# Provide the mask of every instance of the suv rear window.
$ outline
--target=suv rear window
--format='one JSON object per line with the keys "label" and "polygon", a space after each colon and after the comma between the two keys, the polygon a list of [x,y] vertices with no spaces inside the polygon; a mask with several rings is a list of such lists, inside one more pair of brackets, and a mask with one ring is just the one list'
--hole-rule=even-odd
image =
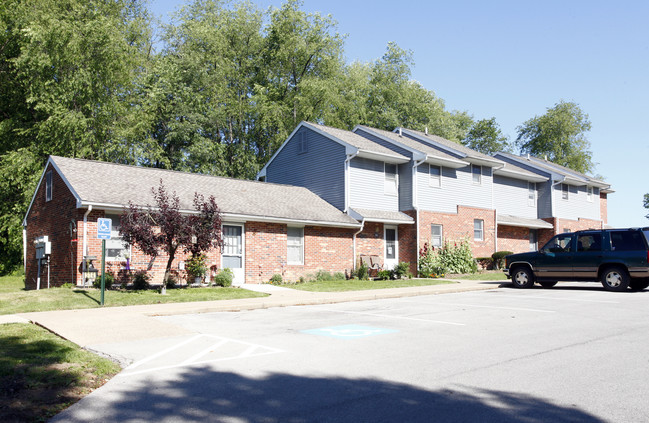
{"label": "suv rear window", "polygon": [[612,250],[617,251],[625,251],[642,250],[646,249],[644,240],[643,239],[643,235],[641,231],[611,231],[610,233]]}

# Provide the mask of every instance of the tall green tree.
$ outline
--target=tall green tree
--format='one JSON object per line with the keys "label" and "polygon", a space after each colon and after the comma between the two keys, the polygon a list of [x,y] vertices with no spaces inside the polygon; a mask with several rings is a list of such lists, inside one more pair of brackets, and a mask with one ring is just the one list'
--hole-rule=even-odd
{"label": "tall green tree", "polygon": [[543,115],[534,117],[518,127],[518,135],[516,143],[522,153],[528,153],[540,157],[546,156],[550,161],[583,173],[591,172],[594,166],[590,149],[590,143],[586,137],[586,133],[591,129],[591,123],[587,116],[576,103],[561,101],[551,108]]}
{"label": "tall green tree", "polygon": [[[643,204],[644,208],[649,209],[649,193],[648,193],[644,195]],[[649,220],[649,214],[648,214],[646,216]]]}
{"label": "tall green tree", "polygon": [[0,171],[3,176],[0,189],[0,272],[9,271],[21,263],[20,225],[47,156],[51,154],[74,157],[107,159],[115,142],[129,133],[128,120],[134,76],[141,67],[140,59],[148,40],[146,11],[140,0],[87,1],[83,0],[8,0],[0,4]]}
{"label": "tall green tree", "polygon": [[462,142],[464,145],[474,150],[490,155],[500,151],[510,151],[511,147],[506,136],[502,132],[494,116],[493,118],[478,120],[473,124]]}

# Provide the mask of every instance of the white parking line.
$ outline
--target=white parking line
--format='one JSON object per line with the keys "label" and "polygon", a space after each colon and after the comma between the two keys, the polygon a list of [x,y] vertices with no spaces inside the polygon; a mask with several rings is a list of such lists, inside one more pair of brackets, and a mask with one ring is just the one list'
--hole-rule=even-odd
{"label": "white parking line", "polygon": [[323,310],[331,312],[350,314],[363,315],[375,317],[389,318],[396,319],[416,321],[435,323],[451,325],[458,326],[464,326],[467,324],[453,322],[443,321],[428,319],[415,318],[402,316],[388,315],[375,313],[359,312],[341,310],[331,309],[321,309]]}
{"label": "white parking line", "polygon": [[595,300],[591,300],[566,297],[556,297],[536,295],[526,295],[522,294],[520,295],[516,295],[498,294],[496,298],[508,298],[525,299],[529,298],[532,299],[555,300],[562,301],[585,302],[595,303],[616,304],[621,303],[617,301]]}
{"label": "white parking line", "polygon": [[182,342],[171,347],[161,351],[140,361],[136,362],[125,368],[125,370],[136,368],[165,354],[181,347],[203,336],[198,334]]}
{"label": "white parking line", "polygon": [[404,300],[404,302],[418,304],[433,304],[442,306],[447,305],[452,306],[471,307],[480,308],[499,309],[504,310],[523,311],[545,313],[554,313],[557,311],[536,309],[530,308],[508,307],[481,305],[470,304],[460,303],[436,302],[434,303],[430,302],[420,301]]}

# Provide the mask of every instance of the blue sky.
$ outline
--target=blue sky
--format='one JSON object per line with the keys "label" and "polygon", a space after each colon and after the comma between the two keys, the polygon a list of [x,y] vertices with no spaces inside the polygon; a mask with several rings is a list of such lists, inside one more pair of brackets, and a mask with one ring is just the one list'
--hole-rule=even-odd
{"label": "blue sky", "polygon": [[[596,165],[595,172],[611,184],[616,193],[609,194],[608,209],[609,224],[616,227],[649,226],[649,220],[644,217],[649,211],[642,207],[643,194],[649,192],[649,131],[644,128],[649,119],[649,1],[614,1],[541,1],[436,1],[404,0],[397,1],[305,0],[302,10],[331,15],[338,23],[338,33],[346,34],[345,53],[347,61],[369,62],[381,57],[388,42],[395,41],[401,48],[412,50],[415,62],[412,77],[445,101],[447,109],[467,111],[477,119],[495,117],[504,133],[512,140],[516,138],[518,126],[562,100],[577,102],[590,119],[593,129],[587,134]],[[163,19],[186,2],[182,0],[150,0],[150,11]],[[259,0],[254,2],[263,9],[280,6],[282,1]]]}

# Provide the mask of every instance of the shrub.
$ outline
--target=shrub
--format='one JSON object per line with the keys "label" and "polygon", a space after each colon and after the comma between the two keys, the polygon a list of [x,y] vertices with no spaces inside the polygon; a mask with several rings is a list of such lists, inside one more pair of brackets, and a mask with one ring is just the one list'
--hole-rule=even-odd
{"label": "shrub", "polygon": [[504,258],[508,255],[513,254],[513,252],[509,251],[500,251],[493,253],[491,257],[493,260],[494,265],[495,269],[499,269],[503,266],[504,262]]}
{"label": "shrub", "polygon": [[494,267],[494,262],[492,258],[490,257],[478,257],[477,256],[476,261],[481,268],[486,270],[490,270]]}
{"label": "shrub", "polygon": [[477,272],[477,261],[473,258],[468,240],[465,239],[459,242],[447,242],[440,249],[429,248],[427,242],[420,251],[420,256],[419,271],[420,275],[427,277],[432,277],[442,275],[446,273],[455,273],[464,274]]}
{"label": "shrub", "polygon": [[206,254],[195,254],[190,257],[186,262],[186,269],[189,275],[194,278],[198,277],[202,278],[207,274],[206,258]]}
{"label": "shrub", "polygon": [[408,262],[399,262],[395,267],[393,271],[395,279],[400,279],[405,277],[408,278],[412,277],[412,275],[409,269],[410,267],[410,263]]}
{"label": "shrub", "polygon": [[323,270],[319,270],[316,274],[315,279],[317,281],[330,281],[334,279],[332,275],[328,272]]}
{"label": "shrub", "polygon": [[150,282],[149,284],[150,277],[145,270],[141,270],[134,273],[133,278],[133,289],[138,290],[145,290],[150,288]]}
{"label": "shrub", "polygon": [[[110,272],[106,272],[104,275],[104,281],[105,289],[111,289],[115,279],[114,275]],[[94,282],[93,283],[93,287],[100,289],[101,287],[101,276],[99,273],[98,275]]]}
{"label": "shrub", "polygon": [[62,288],[72,288],[75,286],[72,283],[68,282],[64,283],[59,287]]}
{"label": "shrub", "polygon": [[355,276],[360,280],[369,280],[368,267],[361,263],[358,267],[355,273]]}
{"label": "shrub", "polygon": [[392,274],[393,272],[389,270],[381,270],[379,271],[378,272],[377,279],[380,280],[387,280],[392,279]]}
{"label": "shrub", "polygon": [[335,272],[333,275],[333,280],[337,280],[335,281],[341,280],[345,280],[347,279],[345,275],[345,273],[341,272]]}
{"label": "shrub", "polygon": [[440,254],[438,254],[434,247],[429,247],[429,243],[425,243],[423,247],[420,249],[419,256],[419,269],[418,267],[419,276],[424,277],[437,277],[446,274],[446,269],[442,261]]}
{"label": "shrub", "polygon": [[274,274],[270,279],[270,283],[273,284],[281,284],[283,281],[282,275],[280,274]]}
{"label": "shrub", "polygon": [[214,281],[215,285],[223,287],[230,287],[232,284],[232,282],[234,275],[231,269],[227,268],[226,268],[222,270],[215,276]]}

